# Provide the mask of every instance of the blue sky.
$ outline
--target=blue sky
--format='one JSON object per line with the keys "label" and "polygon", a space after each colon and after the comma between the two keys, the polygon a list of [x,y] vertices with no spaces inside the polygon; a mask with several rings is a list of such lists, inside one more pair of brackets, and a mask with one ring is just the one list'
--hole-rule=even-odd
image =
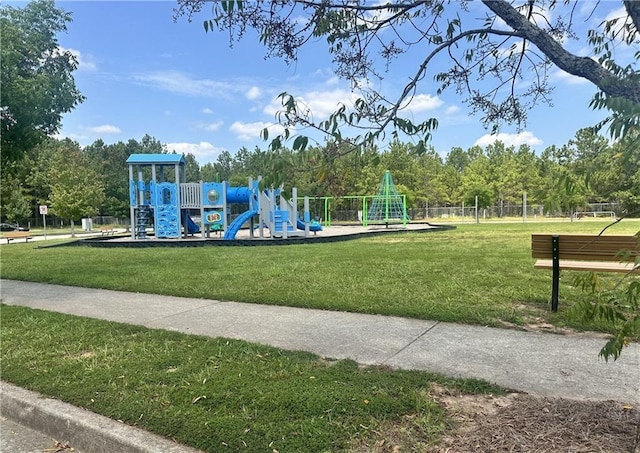
{"label": "blue sky", "polygon": [[[265,52],[253,30],[231,48],[225,36],[219,33],[205,33],[200,15],[191,24],[185,19],[173,22],[173,1],[109,1],[63,1],[56,4],[74,15],[67,32],[58,37],[60,46],[74,53],[81,63],[75,74],[76,85],[88,99],[65,117],[59,135],[87,145],[100,138],[107,143],[139,139],[146,133],[166,144],[169,150],[193,153],[201,165],[214,161],[224,148],[232,153],[244,146],[251,150],[256,146],[267,147],[258,134],[262,128],[275,122],[276,96],[284,91],[303,98],[312,109],[316,119],[325,118],[338,104],[354,97],[347,83],[337,79],[331,69],[331,59],[322,42],[314,43],[290,67],[281,59],[264,59]],[[594,125],[603,115],[589,110],[588,103],[594,93],[593,85],[558,72],[552,75],[556,88],[553,95],[554,107],[540,106],[530,113],[527,127],[519,133],[515,127],[502,127],[500,139],[508,144],[528,143],[538,152],[549,146],[565,144],[579,128]],[[439,118],[439,126],[431,143],[443,155],[456,145],[466,149],[476,144],[485,145],[494,140],[483,127],[478,116],[473,116],[453,89],[437,97],[435,82],[422,85],[416,96],[416,113]],[[416,67],[402,64],[380,86],[382,91],[393,92]],[[597,21],[621,3],[604,1],[598,13],[588,20]],[[585,43],[567,43],[580,53]]]}

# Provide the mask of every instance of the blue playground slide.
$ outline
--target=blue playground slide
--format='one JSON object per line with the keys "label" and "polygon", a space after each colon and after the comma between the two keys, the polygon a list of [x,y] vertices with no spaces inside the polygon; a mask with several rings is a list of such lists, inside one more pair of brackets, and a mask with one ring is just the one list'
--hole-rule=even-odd
{"label": "blue playground slide", "polygon": [[183,224],[186,220],[187,226],[187,233],[192,234],[200,232],[200,226],[193,221],[186,211],[183,211],[182,215],[183,217]]}
{"label": "blue playground slide", "polygon": [[187,216],[187,232],[191,234],[196,233],[200,231],[200,227],[194,222],[190,216]]}
{"label": "blue playground slide", "polygon": [[228,240],[233,240],[243,224],[249,220],[254,216],[258,214],[258,210],[249,210],[237,216],[234,220],[228,227],[224,234],[223,239]]}
{"label": "blue playground slide", "polygon": [[[309,231],[313,232],[322,231],[322,226],[320,222],[315,221],[311,221],[309,227]],[[297,228],[303,230],[305,229],[305,224],[303,220],[299,219],[297,221]]]}

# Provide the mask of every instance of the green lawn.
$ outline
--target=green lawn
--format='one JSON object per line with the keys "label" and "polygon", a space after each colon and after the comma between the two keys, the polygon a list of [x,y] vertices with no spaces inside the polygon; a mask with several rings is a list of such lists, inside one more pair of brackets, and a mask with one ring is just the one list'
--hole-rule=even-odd
{"label": "green lawn", "polygon": [[434,442],[450,424],[443,411],[430,394],[429,387],[434,381],[455,392],[501,393],[500,389],[475,380],[454,380],[423,372],[397,371],[382,368],[362,367],[351,361],[327,361],[308,353],[284,351],[234,340],[214,339],[5,305],[2,309],[1,352],[2,378],[15,384],[157,433],[208,452],[334,452],[377,443],[381,432],[393,429],[402,448],[411,451]]}
{"label": "green lawn", "polygon": [[[566,318],[566,309],[583,294],[572,286],[574,273],[564,272],[561,281],[561,311],[557,314],[550,313],[547,307],[550,294],[551,279],[549,271],[534,270],[530,250],[531,232],[599,232],[607,222],[581,221],[571,223],[529,223],[463,225],[454,230],[432,233],[403,233],[335,243],[292,245],[276,247],[223,247],[120,249],[77,247],[36,249],[36,244],[12,244],[2,248],[0,260],[2,278],[193,297],[404,316],[417,318],[488,325],[519,324],[536,320],[562,326],[581,327]],[[624,221],[612,228],[613,233],[634,233],[640,228],[640,221]]]}

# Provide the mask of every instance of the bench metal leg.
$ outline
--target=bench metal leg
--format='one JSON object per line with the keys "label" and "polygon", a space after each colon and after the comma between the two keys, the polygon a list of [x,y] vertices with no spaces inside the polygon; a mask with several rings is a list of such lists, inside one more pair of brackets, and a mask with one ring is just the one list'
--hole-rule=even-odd
{"label": "bench metal leg", "polygon": [[551,308],[553,312],[558,312],[559,292],[559,279],[560,275],[559,256],[559,235],[552,235],[552,289],[551,304]]}

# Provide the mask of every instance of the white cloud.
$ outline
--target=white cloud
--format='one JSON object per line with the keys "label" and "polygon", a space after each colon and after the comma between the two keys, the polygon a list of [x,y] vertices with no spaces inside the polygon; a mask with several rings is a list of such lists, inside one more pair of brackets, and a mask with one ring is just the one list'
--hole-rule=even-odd
{"label": "white cloud", "polygon": [[103,125],[88,127],[87,130],[92,133],[97,134],[118,134],[122,132],[120,128],[116,126],[108,124],[104,124],[106,125]]}
{"label": "white cloud", "polygon": [[[339,104],[345,104],[347,108],[351,107],[358,96],[354,93],[350,91],[342,89],[337,89],[326,91],[312,91],[295,97],[300,109],[308,108],[313,116],[314,121],[321,121],[327,118],[338,108]],[[276,116],[276,113],[283,110],[280,99],[275,99],[264,108],[263,112],[272,116]]]}
{"label": "white cloud", "polygon": [[70,139],[79,143],[87,143],[92,138],[87,135],[80,133],[75,133],[73,132],[67,133],[63,131],[52,136],[52,137],[58,140]]}
{"label": "white cloud", "polygon": [[490,134],[486,134],[479,138],[474,144],[483,147],[492,144],[497,141],[501,141],[506,146],[513,146],[517,147],[524,144],[535,146],[543,144],[543,141],[535,136],[531,131],[527,131],[515,134],[501,133],[494,135]]}
{"label": "white cloud", "polygon": [[428,94],[419,94],[412,97],[409,102],[404,109],[409,111],[415,114],[436,109],[443,105],[445,103],[440,98],[432,96]]}
{"label": "white cloud", "polygon": [[246,93],[245,95],[247,99],[251,100],[255,100],[262,96],[262,94],[261,89],[255,86],[252,86]]}
{"label": "white cloud", "polygon": [[570,74],[561,70],[557,70],[551,74],[551,78],[559,82],[564,83],[568,85],[587,85],[592,83],[587,79]]}
{"label": "white cloud", "polygon": [[[325,120],[338,109],[340,105],[345,105],[348,111],[353,109],[354,103],[361,95],[348,89],[336,88],[337,89],[311,91],[294,96],[300,110],[304,113],[304,109],[308,109],[313,121],[317,122]],[[427,94],[419,94],[412,97],[410,101],[406,103],[402,111],[408,114],[416,115],[423,112],[436,110],[444,104],[444,101],[438,97]],[[263,113],[275,117],[277,113],[283,110],[280,98],[277,98],[263,108]]]}
{"label": "white cloud", "polygon": [[268,128],[270,138],[283,132],[284,128],[280,124],[262,122],[244,123],[237,121],[230,126],[229,130],[235,134],[236,134],[237,138],[244,141],[250,141],[261,140],[260,133],[264,128]]}
{"label": "white cloud", "polygon": [[175,151],[176,153],[183,154],[192,154],[201,166],[209,162],[215,162],[220,153],[225,149],[217,147],[210,143],[205,141],[197,143],[177,142],[171,143],[167,143],[166,147],[169,152]]}
{"label": "white cloud", "polygon": [[244,90],[236,84],[232,84],[209,79],[196,79],[187,74],[180,71],[158,71],[142,74],[138,74],[133,77],[135,81],[141,84],[150,86],[161,90],[184,95],[203,97],[228,98],[234,93],[242,92]]}
{"label": "white cloud", "polygon": [[208,108],[203,108],[201,111],[201,113],[206,114],[212,114],[214,113],[212,109]]}
{"label": "white cloud", "polygon": [[456,105],[451,105],[445,109],[445,115],[452,115],[457,113],[460,111],[460,107],[459,107]]}
{"label": "white cloud", "polygon": [[97,65],[93,59],[89,56],[85,56],[79,50],[71,48],[66,48],[59,46],[59,50],[61,53],[68,52],[72,54],[76,58],[78,62],[78,70],[90,71],[94,71],[98,70]]}
{"label": "white cloud", "polygon": [[197,126],[199,130],[200,129],[208,131],[214,132],[220,129],[220,127],[225,123],[222,121],[216,121],[216,122],[205,124],[201,124]]}
{"label": "white cloud", "polygon": [[340,78],[336,76],[331,76],[333,77],[329,77],[325,82],[325,85],[330,86],[335,86],[340,84],[341,83],[341,79]]}
{"label": "white cloud", "polygon": [[[367,21],[370,21],[369,28],[373,28],[377,25],[384,21],[388,20],[395,12],[384,8],[369,12],[366,13],[365,17]],[[390,2],[383,0],[379,0],[372,3],[371,6],[374,7],[384,6]]]}

